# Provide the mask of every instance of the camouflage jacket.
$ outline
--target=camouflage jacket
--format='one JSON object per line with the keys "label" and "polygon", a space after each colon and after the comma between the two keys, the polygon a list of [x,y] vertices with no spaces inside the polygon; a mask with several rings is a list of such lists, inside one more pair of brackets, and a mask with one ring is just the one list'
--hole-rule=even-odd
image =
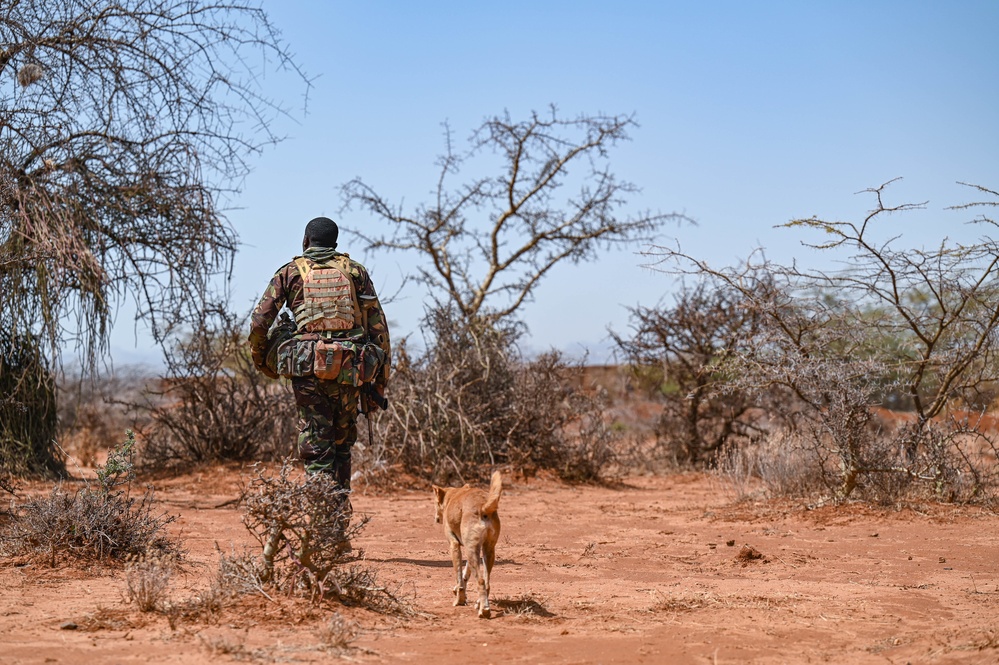
{"label": "camouflage jacket", "polygon": [[[293,310],[303,301],[303,279],[293,259],[283,266],[275,273],[254,310],[251,319],[249,343],[253,360],[258,369],[265,364],[268,331],[284,305]],[[373,284],[365,267],[354,260],[350,260],[349,269],[366,323],[366,331],[360,328],[336,334],[351,337],[365,337],[380,347],[385,355],[385,363],[379,377],[373,382],[376,389],[382,396],[388,380],[391,361],[390,337],[385,317]],[[304,258],[318,262],[325,261],[341,253],[329,248],[315,247],[306,250],[303,254]]]}

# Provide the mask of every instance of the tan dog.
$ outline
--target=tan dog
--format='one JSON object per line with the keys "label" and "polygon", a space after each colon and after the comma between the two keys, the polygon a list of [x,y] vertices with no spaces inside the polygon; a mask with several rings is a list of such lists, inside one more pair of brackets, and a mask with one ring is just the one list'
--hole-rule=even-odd
{"label": "tan dog", "polygon": [[[500,532],[500,521],[497,510],[502,489],[500,472],[496,471],[492,475],[488,494],[480,489],[472,488],[467,484],[460,488],[444,488],[434,485],[436,513],[436,523],[444,523],[444,532],[450,544],[451,555],[457,583],[454,589],[456,606],[466,605],[466,583],[470,576],[470,569],[475,571],[478,585],[478,598],[476,606],[480,618],[490,618],[489,593],[489,578],[495,559],[495,548]],[[468,556],[464,571],[461,566],[463,544]]]}

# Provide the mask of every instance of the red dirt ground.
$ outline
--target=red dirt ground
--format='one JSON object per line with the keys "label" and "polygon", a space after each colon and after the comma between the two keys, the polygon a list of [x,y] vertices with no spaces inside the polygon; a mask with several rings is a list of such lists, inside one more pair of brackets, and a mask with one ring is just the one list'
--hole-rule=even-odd
{"label": "red dirt ground", "polygon": [[[293,663],[324,662],[341,658],[360,663],[679,663],[999,663],[999,515],[947,506],[887,513],[856,505],[808,510],[785,503],[735,504],[727,488],[709,475],[690,475],[632,478],[616,487],[569,487],[541,480],[507,480],[500,508],[503,526],[492,584],[495,618],[478,620],[472,606],[452,608],[450,561],[439,525],[434,524],[430,491],[356,492],[354,508],[372,519],[357,542],[381,581],[410,592],[422,616],[402,620],[348,608],[340,611],[362,627],[352,649],[344,654],[321,651],[318,633],[331,611],[310,613],[288,600],[252,600],[224,612],[218,625],[181,623],[173,630],[164,615],[140,613],[124,601],[122,571],[86,572],[70,566],[0,565],[0,663],[202,663],[231,661]],[[155,484],[166,511],[180,517],[170,528],[189,551],[189,570],[174,582],[173,597],[183,599],[205,586],[218,561],[216,545],[226,550],[250,543],[235,505],[239,472],[220,468]]]}

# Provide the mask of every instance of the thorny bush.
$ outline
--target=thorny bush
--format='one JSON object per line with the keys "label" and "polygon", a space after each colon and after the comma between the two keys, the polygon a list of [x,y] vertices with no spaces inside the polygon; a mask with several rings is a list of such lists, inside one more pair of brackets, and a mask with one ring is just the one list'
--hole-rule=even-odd
{"label": "thorny bush", "polygon": [[89,484],[73,493],[67,492],[61,484],[54,487],[48,496],[32,499],[20,506],[4,529],[1,537],[4,549],[14,554],[24,554],[47,562],[54,567],[60,556],[86,560],[109,561],[162,553],[179,553],[179,546],[164,533],[164,528],[176,518],[154,511],[152,490],[148,489],[139,497],[131,495],[131,450],[135,442],[130,431],[126,441],[110,455],[111,464],[97,469],[97,487]]}
{"label": "thorny bush", "polygon": [[712,465],[721,450],[745,444],[759,436],[758,420],[759,410],[750,393],[729,387],[722,395],[715,387],[729,381],[728,360],[760,329],[762,322],[759,312],[744,306],[743,299],[732,289],[717,288],[702,279],[695,285],[682,284],[672,306],[636,307],[630,310],[631,335],[610,332],[616,346],[638,381],[664,405],[655,429],[656,445],[647,455],[660,458],[670,466],[699,468]]}
{"label": "thorny bush", "polygon": [[391,383],[391,409],[378,420],[378,441],[392,443],[393,450],[383,453],[412,473],[439,482],[461,481],[483,477],[487,469],[501,464],[529,470],[550,469],[566,480],[584,481],[598,478],[613,458],[612,433],[604,421],[601,398],[578,389],[578,373],[555,351],[525,361],[517,351],[522,329],[516,324],[503,321],[491,324],[488,319],[464,319],[455,308],[439,306],[429,311],[424,321],[426,353],[412,358],[404,345],[400,348]]}
{"label": "thorny bush", "polygon": [[240,461],[284,456],[294,443],[297,418],[293,398],[287,382],[275,382],[256,371],[245,345],[245,318],[236,317],[221,306],[207,312],[197,328],[166,351],[167,371],[161,389],[147,392],[144,402],[135,406],[149,413],[152,421],[143,461],[151,466],[202,464],[207,462]]}
{"label": "thorny bush", "polygon": [[[788,427],[805,453],[829,500],[856,498],[892,505],[911,497],[932,497],[938,500],[991,503],[999,486],[998,446],[993,434],[957,414],[982,412],[992,403],[999,380],[999,240],[986,235],[971,244],[944,242],[928,250],[899,247],[899,235],[878,229],[890,215],[922,207],[913,204],[885,205],[886,184],[867,191],[876,198],[876,206],[859,222],[827,222],[817,218],[793,220],[784,226],[817,232],[821,239],[812,249],[845,252],[841,269],[826,271],[808,262],[781,265],[768,260],[761,250],[736,267],[720,269],[670,248],[656,250],[675,273],[694,275],[738,296],[744,309],[753,311],[761,325],[730,352],[727,380],[715,387],[721,397],[733,391],[753,396],[773,431]],[[878,422],[873,409],[883,406],[908,407],[912,419],[904,428],[887,427]],[[956,207],[999,206],[999,192],[974,187],[993,200]],[[974,221],[988,233],[999,227],[997,222],[983,215]]]}
{"label": "thorny bush", "polygon": [[398,594],[378,584],[374,572],[358,563],[351,546],[351,540],[361,533],[368,521],[367,517],[353,519],[347,492],[341,489],[327,473],[305,474],[299,478],[292,477],[293,462],[285,460],[277,475],[269,475],[261,466],[244,489],[242,496],[245,508],[243,519],[245,526],[262,548],[257,562],[241,557],[227,560],[231,577],[242,577],[244,589],[262,591],[269,588],[292,595],[304,594],[314,601],[335,600],[348,605],[357,605],[388,613],[407,613],[409,607]]}

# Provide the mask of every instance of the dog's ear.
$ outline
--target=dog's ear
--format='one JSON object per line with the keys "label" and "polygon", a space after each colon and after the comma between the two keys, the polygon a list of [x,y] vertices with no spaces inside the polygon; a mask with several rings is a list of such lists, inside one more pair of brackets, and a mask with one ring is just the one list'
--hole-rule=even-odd
{"label": "dog's ear", "polygon": [[446,488],[441,487],[434,485],[432,487],[436,499],[438,503],[442,503],[446,494]]}
{"label": "dog's ear", "polygon": [[432,486],[435,500],[434,502],[435,512],[435,523],[443,523],[444,501],[446,493],[446,489],[435,485]]}

